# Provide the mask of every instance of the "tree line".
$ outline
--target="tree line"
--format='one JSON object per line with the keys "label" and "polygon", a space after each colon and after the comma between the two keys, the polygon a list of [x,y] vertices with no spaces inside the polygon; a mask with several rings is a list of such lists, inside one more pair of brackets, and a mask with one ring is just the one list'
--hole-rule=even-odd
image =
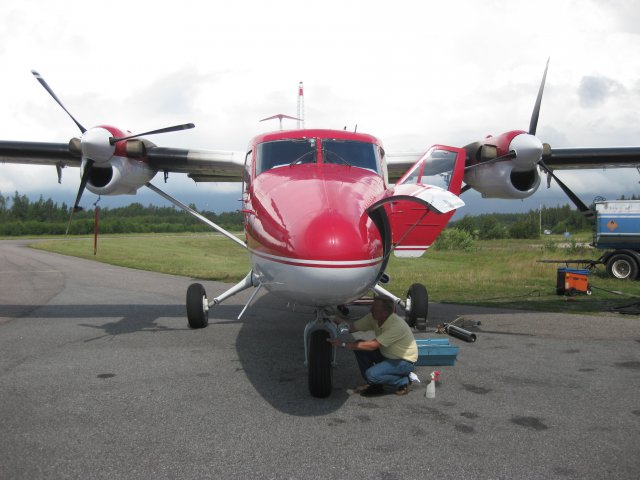
{"label": "tree line", "polygon": [[[172,207],[144,206],[139,203],[133,203],[127,206],[114,208],[99,207],[99,233],[160,233],[203,232],[212,230],[187,213]],[[62,234],[66,232],[70,214],[70,207],[65,203],[59,204],[49,198],[45,200],[42,195],[37,201],[30,201],[26,195],[21,195],[16,191],[13,196],[5,196],[0,193],[0,234],[5,236]],[[218,214],[204,210],[203,215],[227,230],[242,230],[243,216],[240,212],[225,212]],[[74,213],[69,230],[69,234],[92,234],[94,230],[94,209]],[[195,205],[189,206],[195,209]]]}
{"label": "tree line", "polygon": [[[589,220],[573,206],[567,205],[552,207],[543,207],[539,210],[531,210],[525,213],[500,213],[484,214],[473,217],[466,215],[461,219],[451,223],[450,227],[467,232],[474,238],[485,239],[495,239],[512,238],[517,239],[526,238],[533,239],[538,238],[541,233],[546,232],[557,234],[590,231],[593,227],[593,221]],[[630,199],[623,196],[618,200],[640,200],[640,196],[633,195]]]}
{"label": "tree line", "polygon": [[[531,210],[525,213],[502,213],[484,214],[473,217],[466,215],[461,219],[448,226],[466,232],[473,238],[486,239],[517,238],[538,238],[542,230],[557,233],[585,231],[592,228],[591,222],[570,205],[552,207],[544,207],[540,210]],[[139,203],[133,203],[127,206],[115,208],[104,207],[99,209],[99,229],[101,233],[160,233],[203,232],[211,230],[189,214],[173,207],[144,206]],[[67,228],[70,212],[69,206],[65,203],[59,204],[42,196],[36,201],[30,201],[26,195],[21,195],[16,191],[12,197],[0,194],[0,235],[8,236],[54,234],[64,234]],[[201,213],[227,230],[242,230],[243,216],[239,211],[219,213],[206,211]],[[74,234],[92,234],[94,227],[94,210],[76,212],[71,223],[69,233]],[[629,200],[640,200],[640,196],[633,195]]]}

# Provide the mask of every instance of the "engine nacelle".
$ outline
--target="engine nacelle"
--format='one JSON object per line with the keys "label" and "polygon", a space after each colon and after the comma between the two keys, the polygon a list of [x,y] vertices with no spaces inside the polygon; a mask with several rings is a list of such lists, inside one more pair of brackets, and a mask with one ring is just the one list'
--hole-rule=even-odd
{"label": "engine nacelle", "polygon": [[[139,188],[143,186],[153,178],[158,170],[151,169],[145,162],[125,157],[114,156],[109,161],[106,167],[96,164],[92,166],[86,188],[93,193],[99,195],[112,195],[135,194]],[[83,172],[85,167],[85,159],[83,161],[81,172]]]}
{"label": "engine nacelle", "polygon": [[540,184],[540,176],[537,168],[529,170],[518,170],[512,162],[505,161],[482,165],[478,165],[470,169],[465,173],[464,182],[487,198],[518,199],[527,198],[536,192]]}

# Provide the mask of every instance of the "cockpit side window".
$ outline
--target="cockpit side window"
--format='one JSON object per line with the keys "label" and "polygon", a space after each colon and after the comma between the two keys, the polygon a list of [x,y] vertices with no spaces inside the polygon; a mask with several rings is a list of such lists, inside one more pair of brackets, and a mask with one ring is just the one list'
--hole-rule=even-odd
{"label": "cockpit side window", "polygon": [[316,143],[315,139],[287,139],[261,143],[257,146],[256,167],[256,175],[268,170],[275,168],[294,164],[309,163],[315,163],[317,159],[316,150]]}
{"label": "cockpit side window", "polygon": [[418,183],[422,170],[422,168],[423,162],[421,162],[414,166],[414,167],[410,174],[401,182],[404,184],[414,184]]}
{"label": "cockpit side window", "polygon": [[358,141],[322,139],[323,159],[323,163],[330,163],[348,165],[368,169],[380,174],[381,170],[378,146],[372,143]]}
{"label": "cockpit side window", "polygon": [[419,183],[425,185],[432,185],[447,189],[451,180],[456,160],[456,153],[440,149],[433,149],[425,159],[417,163],[412,170],[401,183],[406,184]]}
{"label": "cockpit side window", "polygon": [[436,149],[430,154],[428,159],[425,161],[420,183],[425,184],[434,185],[448,190],[456,160],[457,154],[446,150]]}

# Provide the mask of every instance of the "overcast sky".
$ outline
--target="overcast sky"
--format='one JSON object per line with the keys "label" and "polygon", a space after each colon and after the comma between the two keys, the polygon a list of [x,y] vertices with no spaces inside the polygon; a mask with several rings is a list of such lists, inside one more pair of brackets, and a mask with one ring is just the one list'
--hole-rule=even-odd
{"label": "overcast sky", "polygon": [[[421,151],[436,143],[462,146],[494,133],[527,128],[546,60],[551,58],[537,135],[554,147],[640,146],[640,1],[502,0],[424,1],[246,1],[208,2],[185,0],[179,2],[4,0],[0,5],[0,63],[3,67],[0,94],[0,139],[66,142],[80,132],[31,75],[30,69],[38,70],[84,127],[107,123],[136,132],[192,121],[197,125],[195,130],[152,137],[158,145],[204,149],[243,150],[253,135],[278,126],[257,121],[275,113],[296,114],[297,82],[305,81],[306,127],[354,129],[381,137],[387,151]],[[77,169],[67,169],[59,187],[53,167],[0,166],[0,193],[57,193],[72,203],[80,179]],[[636,170],[558,174],[588,202],[597,195],[613,198],[640,192],[640,175]],[[166,188],[188,203],[193,195],[211,194],[209,207],[230,198],[212,192],[239,192],[238,184],[195,186],[190,180],[174,174]],[[530,202],[557,204],[557,189],[547,190],[544,184]],[[499,202],[501,209],[517,210],[523,202]],[[86,203],[96,198],[88,192]]]}

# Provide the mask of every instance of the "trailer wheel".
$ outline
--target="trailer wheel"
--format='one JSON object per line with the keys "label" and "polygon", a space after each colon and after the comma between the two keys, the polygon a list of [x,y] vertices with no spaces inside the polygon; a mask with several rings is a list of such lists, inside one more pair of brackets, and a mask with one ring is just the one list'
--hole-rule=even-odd
{"label": "trailer wheel", "polygon": [[615,278],[633,280],[638,276],[639,267],[636,261],[629,255],[620,253],[612,255],[607,261],[606,266],[607,274]]}

